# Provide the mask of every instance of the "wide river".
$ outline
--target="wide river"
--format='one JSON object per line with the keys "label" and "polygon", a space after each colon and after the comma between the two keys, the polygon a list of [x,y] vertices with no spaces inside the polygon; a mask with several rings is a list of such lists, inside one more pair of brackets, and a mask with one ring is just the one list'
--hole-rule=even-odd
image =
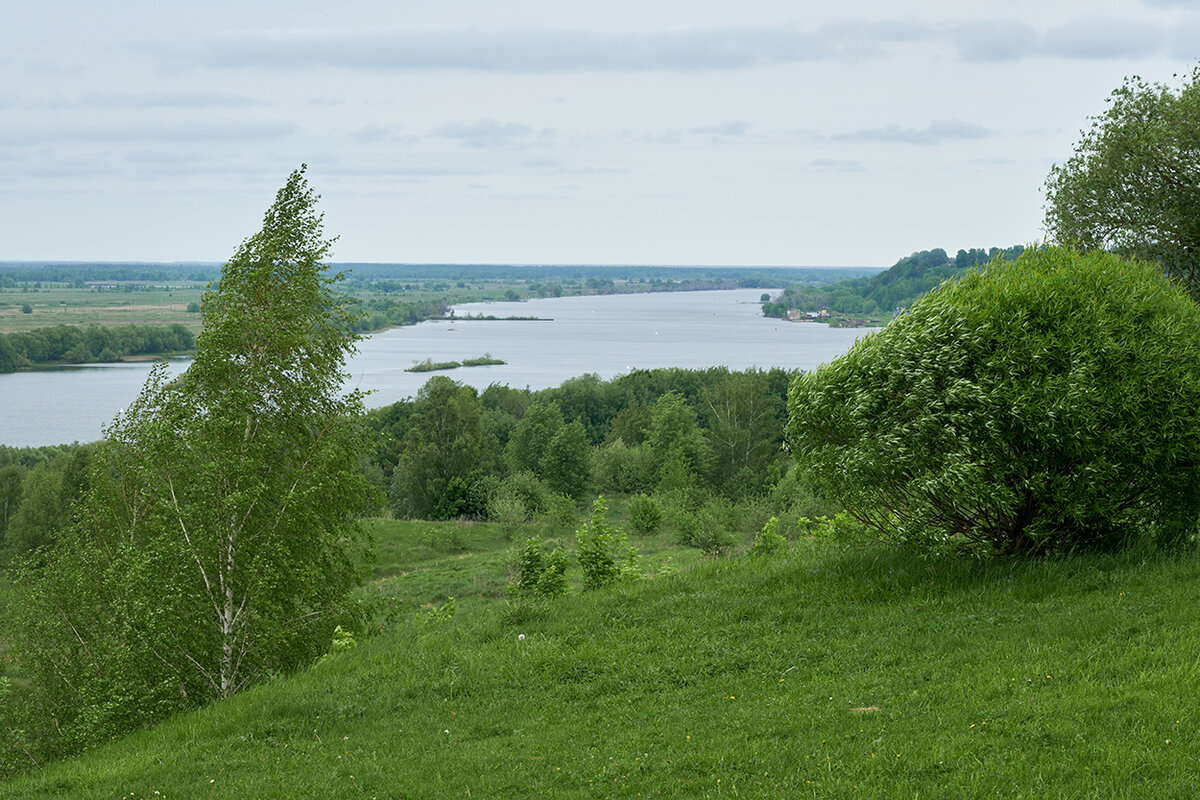
{"label": "wide river", "polygon": [[[495,382],[518,388],[545,389],[587,372],[607,379],[640,368],[725,366],[734,369],[782,367],[809,370],[844,353],[865,330],[830,328],[824,325],[789,323],[761,317],[759,299],[762,289],[745,290],[596,296],[459,305],[456,315],[534,316],[551,321],[431,321],[378,333],[360,343],[359,352],[347,363],[351,386],[370,391],[368,406],[382,406],[414,395],[433,374],[442,374],[481,389]],[[113,417],[137,396],[150,368],[146,363],[91,366],[0,375],[0,445],[33,446],[97,440]],[[420,361],[459,361],[487,354],[507,362],[503,365],[457,369],[445,373],[409,373],[405,369]],[[171,363],[175,373],[187,368],[187,359]]]}

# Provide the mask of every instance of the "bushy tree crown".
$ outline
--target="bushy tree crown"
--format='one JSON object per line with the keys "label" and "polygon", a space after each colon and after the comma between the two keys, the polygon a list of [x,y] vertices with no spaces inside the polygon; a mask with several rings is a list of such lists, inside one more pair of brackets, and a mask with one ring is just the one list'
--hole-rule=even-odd
{"label": "bushy tree crown", "polygon": [[1116,547],[1142,536],[1175,542],[1195,534],[1200,502],[1200,310],[1155,267],[1098,252],[1080,256],[1063,248],[1033,250],[1013,262],[999,261],[958,281],[944,283],[881,332],[864,337],[842,358],[794,381],[789,397],[787,439],[797,458],[809,461],[854,516],[888,540],[1001,553]]}

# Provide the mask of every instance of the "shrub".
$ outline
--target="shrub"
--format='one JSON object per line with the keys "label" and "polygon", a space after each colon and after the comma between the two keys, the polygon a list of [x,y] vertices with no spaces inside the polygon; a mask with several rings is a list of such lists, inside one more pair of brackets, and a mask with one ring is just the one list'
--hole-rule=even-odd
{"label": "shrub", "polygon": [[646,536],[655,534],[661,525],[663,515],[656,501],[651,497],[644,494],[638,494],[631,498],[628,507],[629,525],[635,534]]}
{"label": "shrub", "polygon": [[516,585],[519,592],[526,594],[532,594],[540,577],[546,566],[547,557],[543,546],[539,537],[531,537],[526,541],[517,554],[516,562],[517,570],[517,576]]}
{"label": "shrub", "polygon": [[553,494],[544,482],[537,477],[532,471],[521,471],[513,474],[504,479],[501,484],[501,490],[506,490],[519,498],[530,515],[539,515],[545,513],[551,505]]}
{"label": "shrub", "polygon": [[565,593],[568,588],[566,574],[569,564],[569,559],[566,552],[561,547],[557,547],[546,557],[545,566],[537,580],[534,587],[535,596],[545,599],[553,599]]}
{"label": "shrub", "polygon": [[882,331],[863,338],[842,358],[792,382],[787,437],[794,452],[822,477],[850,514],[878,536],[903,543],[1001,554],[1117,547],[1144,536],[1166,544],[1193,536],[1200,513],[1200,310],[1154,267],[1099,252],[1083,255],[1047,247],[1010,262],[999,261],[936,289]]}
{"label": "shrub", "polygon": [[733,547],[737,540],[733,529],[737,523],[736,512],[730,507],[715,501],[707,503],[695,514],[695,529],[691,543],[709,555],[721,555]]}
{"label": "shrub", "polygon": [[651,490],[655,483],[655,470],[654,455],[648,447],[637,445],[627,445],[622,439],[616,439],[595,450],[594,473],[598,488],[603,491],[626,493]]}
{"label": "shrub", "polygon": [[751,547],[751,553],[756,556],[769,556],[787,549],[787,539],[777,532],[778,522],[777,517],[771,517],[758,533]]}
{"label": "shrub", "polygon": [[617,560],[617,553],[623,553],[626,563],[632,559],[636,566],[636,551],[631,548],[625,549],[625,532],[610,526],[607,519],[607,507],[602,496],[594,501],[592,517],[576,534],[576,558],[584,574],[584,583],[587,588],[598,588],[611,583],[622,575],[622,569]]}
{"label": "shrub", "polygon": [[488,518],[499,525],[504,534],[505,541],[511,541],[513,536],[527,520],[527,513],[525,505],[519,497],[509,489],[503,488],[493,495],[488,504]]}
{"label": "shrub", "polygon": [[552,599],[566,592],[567,588],[566,572],[569,565],[569,557],[559,546],[547,555],[539,537],[530,537],[517,553],[516,560],[517,577],[514,595],[516,599],[531,598],[547,600]]}

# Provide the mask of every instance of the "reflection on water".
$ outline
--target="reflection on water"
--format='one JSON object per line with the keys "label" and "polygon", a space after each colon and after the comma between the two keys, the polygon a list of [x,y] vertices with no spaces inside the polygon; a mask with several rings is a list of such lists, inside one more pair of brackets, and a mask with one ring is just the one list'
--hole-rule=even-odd
{"label": "reflection on water", "polygon": [[[429,322],[379,333],[364,341],[348,366],[351,387],[372,391],[367,405],[382,406],[413,395],[434,374],[442,374],[481,389],[492,383],[537,389],[547,388],[584,373],[594,373],[604,380],[637,368],[726,366],[732,369],[781,367],[808,370],[841,354],[865,331],[785,322],[760,317],[759,289],[751,290],[557,298],[516,303],[467,304],[456,308],[457,315],[538,316],[553,321],[479,321]],[[149,364],[137,363],[0,375],[0,444],[24,446],[95,440],[117,412],[136,398],[149,371]],[[445,373],[410,373],[404,370],[419,361],[460,361],[487,354],[508,362],[502,365],[456,369]],[[186,360],[171,365],[174,374],[186,367]]]}

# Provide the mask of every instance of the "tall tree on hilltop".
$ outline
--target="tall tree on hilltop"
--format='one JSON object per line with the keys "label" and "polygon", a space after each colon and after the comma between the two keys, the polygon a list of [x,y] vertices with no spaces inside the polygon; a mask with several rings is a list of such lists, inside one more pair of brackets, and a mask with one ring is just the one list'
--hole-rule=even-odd
{"label": "tall tree on hilltop", "polygon": [[26,607],[21,620],[23,652],[38,691],[70,749],[214,698],[227,696],[273,672],[291,669],[325,650],[336,611],[357,579],[352,551],[359,539],[355,514],[371,491],[359,472],[361,393],[342,393],[345,359],[353,350],[352,317],[323,265],[333,242],[324,238],[322,218],[302,168],[291,175],[266,214],[261,230],[243,242],[203,300],[203,325],[194,362],[183,376],[170,382],[163,367],[156,367],[137,401],[111,425],[96,455],[78,523],[63,534],[44,567],[24,573]]}

